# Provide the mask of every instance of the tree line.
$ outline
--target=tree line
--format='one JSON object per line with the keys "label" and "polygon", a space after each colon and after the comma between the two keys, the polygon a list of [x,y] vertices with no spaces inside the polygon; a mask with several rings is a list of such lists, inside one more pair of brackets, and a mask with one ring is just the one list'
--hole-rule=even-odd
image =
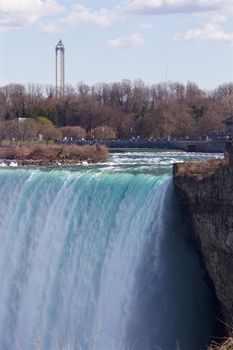
{"label": "tree line", "polygon": [[[26,86],[19,84],[11,84],[0,88],[0,137],[12,140],[16,136],[23,140],[41,133],[46,140],[64,137],[73,138],[106,139],[139,137],[143,138],[190,137],[201,137],[210,132],[221,132],[223,128],[222,120],[233,112],[233,83],[222,84],[215,89],[210,91],[200,89],[196,83],[189,82],[185,85],[178,82],[159,83],[150,86],[139,80],[132,82],[128,80],[114,83],[101,83],[91,86],[81,82],[76,86],[66,86],[64,96],[56,96],[54,87],[46,87],[30,84]],[[27,118],[27,122],[19,123],[17,118]]]}

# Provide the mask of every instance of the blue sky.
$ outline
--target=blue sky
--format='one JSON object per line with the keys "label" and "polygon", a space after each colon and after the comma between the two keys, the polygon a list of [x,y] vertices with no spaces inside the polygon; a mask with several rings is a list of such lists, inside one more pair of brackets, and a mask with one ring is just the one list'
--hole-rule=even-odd
{"label": "blue sky", "polygon": [[55,54],[54,49],[57,42],[62,39],[66,49],[66,83],[75,85],[81,81],[91,84],[118,81],[125,79],[135,80],[140,78],[149,84],[165,81],[166,77],[166,65],[168,80],[183,82],[194,81],[202,88],[211,89],[225,82],[233,81],[233,0],[66,0],[0,0],[0,86],[11,83],[36,83],[48,85],[54,84],[55,72]]}

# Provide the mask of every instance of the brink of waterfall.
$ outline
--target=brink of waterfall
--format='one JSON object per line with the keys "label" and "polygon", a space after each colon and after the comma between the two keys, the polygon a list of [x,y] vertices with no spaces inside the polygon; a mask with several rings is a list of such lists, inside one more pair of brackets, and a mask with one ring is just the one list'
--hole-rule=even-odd
{"label": "brink of waterfall", "polygon": [[202,350],[214,334],[216,318],[215,297],[206,280],[206,275],[192,246],[185,238],[188,228],[174,194],[171,179],[171,164],[175,161],[193,157],[205,157],[183,154],[159,154],[135,153],[114,155],[108,163],[57,169],[35,168],[0,168],[0,350],[16,350],[19,346],[25,350],[35,349],[35,341],[39,340],[45,350],[51,350],[64,345],[72,349],[121,350],[125,349],[142,350],[160,348],[164,350],[175,350],[178,341],[183,350]]}

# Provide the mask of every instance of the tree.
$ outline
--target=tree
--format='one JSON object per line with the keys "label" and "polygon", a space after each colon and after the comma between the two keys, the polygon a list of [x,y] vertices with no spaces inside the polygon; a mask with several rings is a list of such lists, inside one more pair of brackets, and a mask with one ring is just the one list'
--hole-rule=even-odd
{"label": "tree", "polygon": [[5,139],[8,140],[12,141],[19,140],[19,124],[18,120],[14,119],[16,120],[5,121],[4,125],[5,133]]}
{"label": "tree", "polygon": [[112,140],[116,138],[116,134],[114,130],[110,127],[105,125],[101,126],[99,126],[91,130],[90,131],[89,136],[91,139],[100,140]]}
{"label": "tree", "polygon": [[34,139],[37,135],[37,121],[31,118],[21,120],[19,118],[18,125],[18,132],[17,139],[21,140],[22,141],[30,140]]}
{"label": "tree", "polygon": [[116,129],[117,129],[117,134],[118,138],[128,139],[134,136],[136,136],[135,131],[135,120],[136,118],[134,114],[132,113],[130,114],[124,114],[118,121]]}
{"label": "tree", "polygon": [[63,138],[65,138],[75,140],[85,139],[86,137],[86,133],[85,129],[82,128],[78,126],[65,126],[67,127],[62,127],[59,129],[61,132]]}
{"label": "tree", "polygon": [[61,139],[61,135],[62,136],[60,131],[57,127],[53,126],[42,126],[44,127],[40,128],[41,136],[42,134],[43,140],[44,140],[48,143],[50,141],[58,141],[56,140]]}
{"label": "tree", "polygon": [[[138,134],[142,137],[164,137],[171,134],[175,137],[190,136],[201,136],[204,131],[215,128],[217,132],[223,130],[220,121],[233,112],[233,83],[222,84],[213,91],[204,91],[192,82],[188,82],[186,86],[177,82],[162,83],[148,86],[141,80],[133,81],[124,80],[108,84],[102,83],[91,86],[81,83],[75,87],[71,86],[66,86],[64,98],[56,98],[54,86],[42,87],[38,85],[31,85],[25,86],[18,84],[11,84],[0,88],[0,121],[13,121],[20,118],[34,119],[38,121],[36,126],[38,135],[41,128],[45,133],[45,125],[49,126],[65,127],[70,126],[85,129],[90,135],[90,130],[102,126],[110,127],[120,138],[129,138]],[[34,137],[31,128],[24,124],[6,124],[7,132],[5,136],[8,140],[17,139],[30,139]],[[84,132],[78,131],[71,137],[78,138],[83,137]]]}
{"label": "tree", "polygon": [[0,146],[2,142],[4,139],[5,141],[5,122],[1,121],[0,122]]}
{"label": "tree", "polygon": [[8,119],[18,118],[22,118],[26,117],[26,91],[24,86],[19,84],[11,84],[6,86],[1,89],[4,95],[4,100],[5,118]]}
{"label": "tree", "polygon": [[45,117],[38,117],[36,127],[38,135],[42,135],[43,141],[44,139],[47,143],[50,141],[55,141],[61,138],[62,136],[61,132],[60,131],[50,120]]}

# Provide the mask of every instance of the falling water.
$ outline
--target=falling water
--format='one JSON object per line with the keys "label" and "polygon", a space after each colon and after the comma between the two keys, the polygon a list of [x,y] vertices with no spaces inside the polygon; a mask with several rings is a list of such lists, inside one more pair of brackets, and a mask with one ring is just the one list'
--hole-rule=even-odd
{"label": "falling water", "polygon": [[41,344],[45,350],[61,349],[134,350],[158,349],[175,350],[178,340],[183,350],[203,350],[214,331],[216,313],[213,294],[206,282],[206,276],[193,247],[185,240],[188,230],[172,187],[170,163],[184,158],[188,155],[170,154],[151,155],[139,154],[113,156],[108,164],[55,169],[13,169],[5,168],[0,171],[0,344],[0,350],[34,349]]}

